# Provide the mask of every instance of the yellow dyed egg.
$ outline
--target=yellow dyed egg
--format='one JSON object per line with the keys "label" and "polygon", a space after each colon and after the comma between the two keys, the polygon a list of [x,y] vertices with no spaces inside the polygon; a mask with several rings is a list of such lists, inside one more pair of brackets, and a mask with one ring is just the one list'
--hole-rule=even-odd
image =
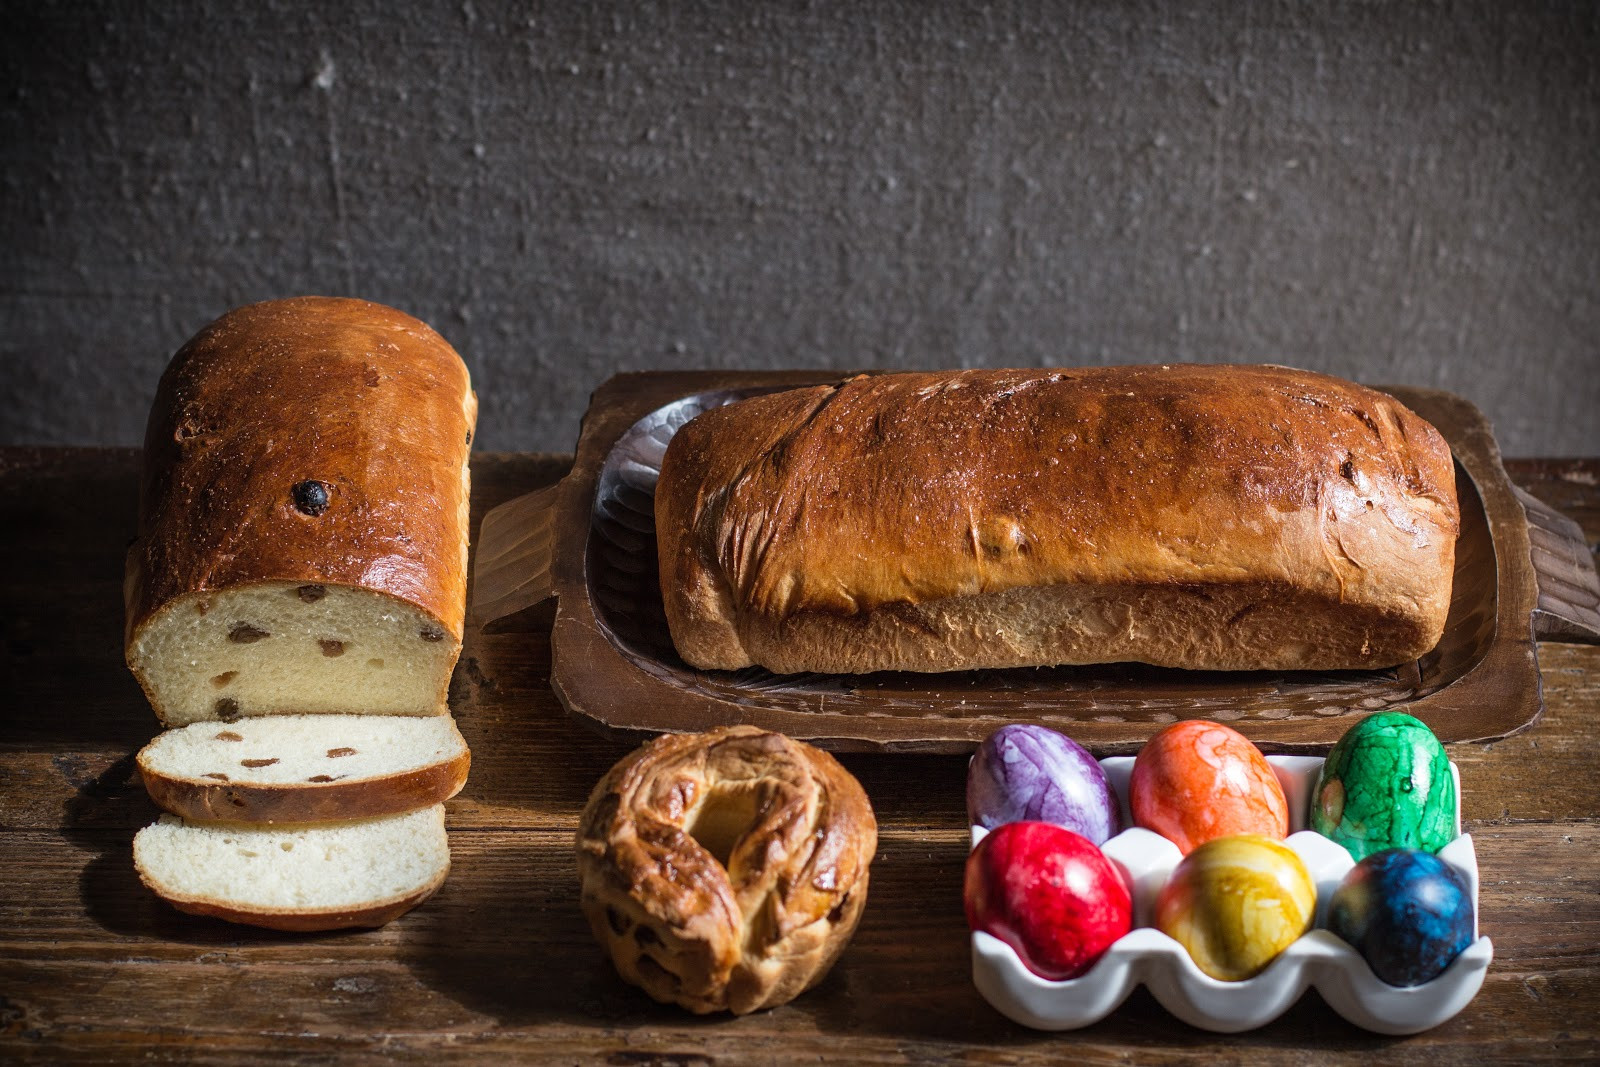
{"label": "yellow dyed egg", "polygon": [[1157,903],[1156,927],[1180,943],[1203,972],[1222,981],[1249,979],[1267,967],[1282,951],[1313,927],[1316,903],[1316,887],[1300,858],[1282,842],[1254,833],[1218,838],[1197,847],[1174,870]]}

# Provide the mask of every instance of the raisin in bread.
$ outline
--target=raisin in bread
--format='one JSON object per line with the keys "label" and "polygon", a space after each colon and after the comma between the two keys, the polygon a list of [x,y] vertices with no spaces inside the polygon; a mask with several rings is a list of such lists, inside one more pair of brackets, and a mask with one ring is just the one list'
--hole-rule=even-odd
{"label": "raisin in bread", "polygon": [[423,323],[393,309],[359,300],[307,297],[252,305],[232,311],[202,330],[177,353],[161,379],[146,435],[139,536],[129,551],[126,588],[128,662],[165,725],[287,713],[437,714],[445,710],[447,685],[462,640],[468,539],[468,457],[477,408],[466,367],[450,345]]}
{"label": "raisin in bread", "polygon": [[398,813],[440,803],[454,796],[463,787],[471,761],[468,749],[451,717],[311,715],[251,718],[230,724],[196,723],[162,733],[139,753],[137,763],[149,795],[159,807],[190,820],[286,823],[359,818]]}
{"label": "raisin in bread", "polygon": [[383,925],[430,897],[445,880],[450,862],[441,804],[405,814],[345,822],[284,827],[237,824],[193,824],[168,814],[135,835],[133,860],[140,877],[149,888],[181,911],[280,930],[311,931]]}

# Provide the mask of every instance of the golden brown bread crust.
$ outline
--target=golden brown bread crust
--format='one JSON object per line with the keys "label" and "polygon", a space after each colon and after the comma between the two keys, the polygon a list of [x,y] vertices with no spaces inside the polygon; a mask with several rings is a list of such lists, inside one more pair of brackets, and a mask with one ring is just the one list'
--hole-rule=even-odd
{"label": "golden brown bread crust", "polygon": [[674,643],[687,663],[712,670],[761,665],[778,672],[925,671],[1123,661],[1202,669],[1324,669],[1385,667],[1413,659],[1438,642],[1448,610],[1459,515],[1450,449],[1435,429],[1388,395],[1328,376],[1280,367],[1177,365],[882,375],[762,396],[704,413],[677,431],[663,462],[655,503],[663,598]]}
{"label": "golden brown bread crust", "polygon": [[146,766],[142,751],[138,764],[147,793],[159,808],[193,822],[290,823],[317,823],[397,814],[441,803],[455,796],[463,788],[470,770],[470,752],[464,750],[460,755],[439,763],[398,774],[349,782],[264,784],[213,781],[164,775]]}
{"label": "golden brown bread crust", "polygon": [[739,725],[691,735],[664,735],[621,760],[594,789],[581,819],[577,842],[583,908],[597,938],[608,948],[621,976],[658,1000],[701,1013],[726,1010],[739,1014],[783,1004],[822,979],[852,936],[866,898],[870,863],[876,848],[876,819],[858,782],[827,753],[776,733]]}
{"label": "golden brown bread crust", "polygon": [[375,928],[383,926],[424,902],[442,886],[448,875],[447,868],[423,889],[364,908],[329,910],[247,910],[232,907],[214,900],[171,896],[140,874],[147,887],[176,909],[185,913],[287,932],[318,932],[356,928]]}
{"label": "golden brown bread crust", "polygon": [[[177,353],[161,378],[147,429],[138,539],[128,553],[126,644],[161,611],[189,594],[266,580],[353,586],[391,596],[431,614],[459,650],[463,629],[467,556],[468,490],[467,460],[477,409],[466,368],[452,347],[428,326],[396,310],[362,300],[306,297],[254,304],[231,311],[202,330]],[[294,486],[320,482],[326,493],[325,509],[314,515],[296,505]]]}

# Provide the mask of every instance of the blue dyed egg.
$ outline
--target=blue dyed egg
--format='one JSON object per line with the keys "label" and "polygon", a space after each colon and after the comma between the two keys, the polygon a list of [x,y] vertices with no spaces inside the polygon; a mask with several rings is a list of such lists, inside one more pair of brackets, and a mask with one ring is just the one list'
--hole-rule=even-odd
{"label": "blue dyed egg", "polygon": [[1328,924],[1330,931],[1354,947],[1381,981],[1401,987],[1421,985],[1442,974],[1474,938],[1474,905],[1467,877],[1432,853],[1414,849],[1392,849],[1368,855],[1347,874],[1331,899]]}

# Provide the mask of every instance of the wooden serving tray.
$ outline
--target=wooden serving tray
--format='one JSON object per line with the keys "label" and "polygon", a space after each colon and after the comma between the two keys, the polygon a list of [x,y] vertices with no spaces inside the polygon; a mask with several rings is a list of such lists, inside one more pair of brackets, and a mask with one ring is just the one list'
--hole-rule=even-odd
{"label": "wooden serving tray", "polygon": [[1440,646],[1419,660],[1391,670],[1331,672],[1198,672],[1129,664],[922,674],[776,675],[759,668],[730,672],[696,670],[677,657],[668,634],[659,592],[652,504],[660,455],[675,428],[700,410],[761,392],[838,380],[838,372],[665,372],[618,375],[593,394],[569,476],[556,485],[511,501],[486,514],[478,535],[472,621],[485,627],[553,596],[558,602],[552,630],[552,688],[571,713],[605,731],[635,736],[749,722],[840,751],[962,753],[1006,722],[1035,722],[1060,730],[1101,756],[1132,753],[1161,726],[1185,717],[1226,721],[1268,751],[1323,753],[1360,717],[1380,709],[1400,709],[1423,720],[1445,742],[1492,740],[1526,729],[1543,711],[1536,639],[1600,641],[1600,591],[1591,557],[1577,524],[1511,485],[1487,420],[1472,404],[1447,392],[1382,386],[1438,428],[1453,448],[1462,516],[1451,609]]}

